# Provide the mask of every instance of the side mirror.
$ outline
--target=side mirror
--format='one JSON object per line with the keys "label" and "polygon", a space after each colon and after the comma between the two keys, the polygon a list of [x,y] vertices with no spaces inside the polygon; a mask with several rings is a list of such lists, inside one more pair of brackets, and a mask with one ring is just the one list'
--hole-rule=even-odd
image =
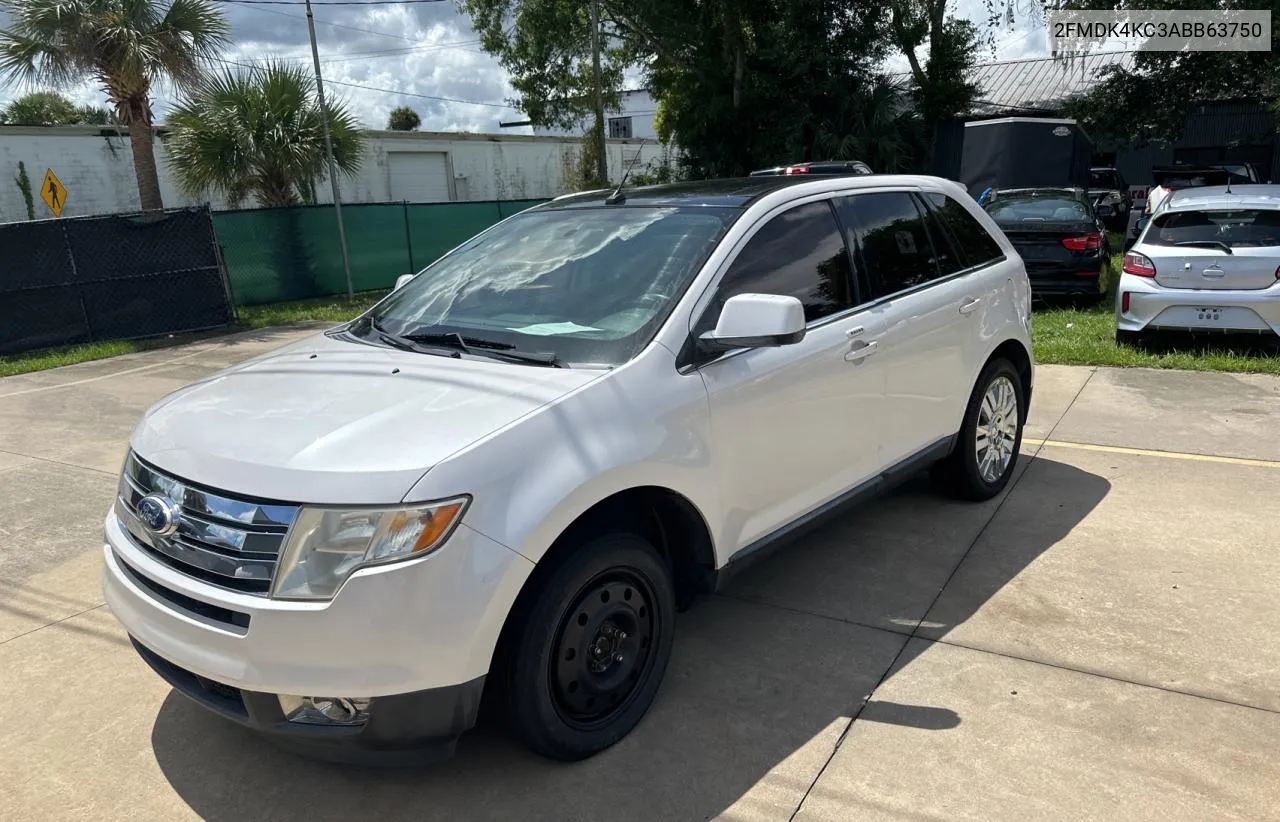
{"label": "side mirror", "polygon": [[398,290],[413,280],[416,275],[412,274],[406,274],[398,277],[395,282],[393,290]]}
{"label": "side mirror", "polygon": [[801,342],[807,332],[803,304],[795,297],[761,294],[739,294],[728,299],[722,308],[716,328],[700,336],[699,341],[706,349],[719,351],[742,348],[777,347]]}
{"label": "side mirror", "polygon": [[1096,210],[1099,217],[1103,217],[1104,218],[1113,216],[1115,210],[1109,205],[1099,205]]}

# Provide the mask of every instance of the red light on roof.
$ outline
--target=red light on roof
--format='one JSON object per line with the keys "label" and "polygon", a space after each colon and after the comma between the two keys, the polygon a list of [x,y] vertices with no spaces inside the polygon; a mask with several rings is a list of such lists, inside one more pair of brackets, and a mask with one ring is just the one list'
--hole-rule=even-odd
{"label": "red light on roof", "polygon": [[786,168],[784,171],[784,175],[797,175],[810,173],[810,170],[808,166],[792,166]]}

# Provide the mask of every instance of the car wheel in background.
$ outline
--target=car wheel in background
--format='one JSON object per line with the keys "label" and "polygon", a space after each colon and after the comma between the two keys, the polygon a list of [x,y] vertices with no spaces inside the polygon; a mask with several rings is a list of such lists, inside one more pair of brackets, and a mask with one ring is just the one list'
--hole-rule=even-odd
{"label": "car wheel in background", "polygon": [[962,499],[977,501],[988,499],[1000,493],[1008,483],[1015,468],[1022,437],[1026,406],[1022,381],[1014,365],[1004,358],[989,362],[980,375],[967,406],[958,440],[951,454],[935,466],[932,475],[936,483],[947,493]]}
{"label": "car wheel in background", "polygon": [[1118,330],[1114,333],[1117,345],[1126,346],[1140,350],[1146,348],[1147,337],[1143,332]]}

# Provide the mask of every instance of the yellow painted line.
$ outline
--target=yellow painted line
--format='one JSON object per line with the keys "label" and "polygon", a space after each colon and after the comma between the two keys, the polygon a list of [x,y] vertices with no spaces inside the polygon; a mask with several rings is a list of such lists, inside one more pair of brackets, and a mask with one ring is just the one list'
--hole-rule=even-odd
{"label": "yellow painted line", "polygon": [[1055,447],[1098,452],[1163,458],[1268,468],[1280,468],[1280,461],[1231,457],[1133,448],[1038,439],[1023,439],[1023,445]]}

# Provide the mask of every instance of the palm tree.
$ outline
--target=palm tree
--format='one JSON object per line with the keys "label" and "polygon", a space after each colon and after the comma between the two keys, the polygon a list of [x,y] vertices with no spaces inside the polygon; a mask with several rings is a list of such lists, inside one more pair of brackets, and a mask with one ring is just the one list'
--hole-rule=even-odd
{"label": "palm tree", "polygon": [[56,92],[41,91],[30,93],[12,101],[0,113],[0,124],[33,126],[86,125],[107,125],[114,123],[114,114],[107,109],[89,105],[77,107],[71,100]]}
{"label": "palm tree", "polygon": [[154,83],[167,76],[180,88],[188,87],[200,78],[202,63],[229,41],[230,27],[213,0],[146,0],[8,0],[9,29],[0,31],[0,74],[8,81],[18,80],[63,88],[89,79],[98,82],[129,131],[142,210],[162,209],[154,152],[150,91]]}
{"label": "palm tree", "polygon": [[[191,90],[166,119],[170,132],[166,143],[168,159],[180,186],[192,197],[218,191],[235,206],[251,194],[263,207],[290,206],[305,200],[316,179],[325,175],[326,161],[322,113],[313,76],[297,65],[271,61],[261,67],[222,71]],[[330,105],[328,115],[335,163],[340,173],[352,177],[359,169],[361,158],[361,137],[356,120],[341,104]]]}
{"label": "palm tree", "polygon": [[403,131],[415,131],[421,124],[420,116],[412,109],[406,106],[401,106],[391,110],[388,121],[388,130]]}

